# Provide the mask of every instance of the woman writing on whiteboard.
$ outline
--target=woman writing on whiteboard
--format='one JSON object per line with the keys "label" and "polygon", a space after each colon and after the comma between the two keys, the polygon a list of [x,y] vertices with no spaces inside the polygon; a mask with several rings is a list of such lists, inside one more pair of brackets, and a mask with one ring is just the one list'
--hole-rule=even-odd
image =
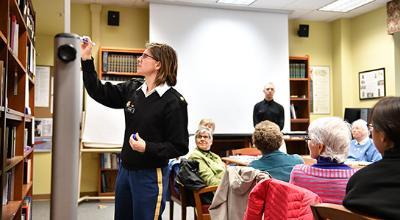
{"label": "woman writing on whiteboard", "polygon": [[89,38],[81,46],[83,81],[89,95],[99,103],[112,108],[125,108],[125,129],[124,140],[121,155],[121,165],[118,172],[115,193],[115,219],[160,219],[165,206],[166,193],[168,181],[168,160],[186,154],[188,150],[188,134],[187,125],[188,121],[186,100],[172,86],[176,86],[177,68],[177,58],[175,50],[166,44],[151,43],[147,45],[146,49],[138,59],[138,74],[143,75],[145,80],[143,84],[139,81],[134,79],[115,85],[108,83],[102,83],[98,78],[94,66],[92,55],[92,44]]}

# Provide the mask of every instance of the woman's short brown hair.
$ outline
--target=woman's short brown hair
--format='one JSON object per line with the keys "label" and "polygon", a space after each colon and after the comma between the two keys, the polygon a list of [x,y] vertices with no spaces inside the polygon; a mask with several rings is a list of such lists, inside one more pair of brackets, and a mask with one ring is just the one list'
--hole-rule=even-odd
{"label": "woman's short brown hair", "polygon": [[266,120],[259,123],[255,126],[255,130],[252,136],[253,142],[256,147],[264,154],[269,153],[276,150],[281,146],[283,138],[283,136],[278,125],[270,121]]}
{"label": "woman's short brown hair", "polygon": [[175,86],[177,81],[177,69],[178,65],[177,56],[175,50],[170,46],[166,44],[154,43],[149,43],[145,46],[150,52],[153,57],[154,57],[156,61],[160,62],[161,65],[156,77],[155,81],[155,85],[157,86],[162,84],[165,83],[170,86]]}

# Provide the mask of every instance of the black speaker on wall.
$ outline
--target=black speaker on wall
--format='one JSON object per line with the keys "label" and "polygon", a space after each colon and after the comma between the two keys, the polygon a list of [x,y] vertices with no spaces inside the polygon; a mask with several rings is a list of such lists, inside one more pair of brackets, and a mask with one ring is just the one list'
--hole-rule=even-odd
{"label": "black speaker on wall", "polygon": [[119,12],[117,11],[108,11],[108,25],[113,26],[119,26]]}
{"label": "black speaker on wall", "polygon": [[300,24],[299,27],[298,32],[297,32],[299,37],[308,37],[309,35],[309,25],[304,24]]}

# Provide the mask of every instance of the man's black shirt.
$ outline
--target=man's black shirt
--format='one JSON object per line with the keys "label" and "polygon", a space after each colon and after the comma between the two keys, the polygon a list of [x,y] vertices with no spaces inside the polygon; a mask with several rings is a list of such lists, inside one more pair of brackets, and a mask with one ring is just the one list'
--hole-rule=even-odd
{"label": "man's black shirt", "polygon": [[258,123],[262,121],[267,120],[271,121],[277,124],[280,128],[282,130],[284,126],[284,108],[279,104],[274,101],[275,100],[268,101],[264,99],[264,100],[258,103],[254,106],[253,117],[253,124],[254,126],[258,124]]}

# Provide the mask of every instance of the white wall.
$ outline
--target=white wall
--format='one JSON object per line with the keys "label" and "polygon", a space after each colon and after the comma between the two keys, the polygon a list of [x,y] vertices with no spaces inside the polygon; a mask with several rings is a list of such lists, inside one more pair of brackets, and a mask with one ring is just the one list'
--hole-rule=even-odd
{"label": "white wall", "polygon": [[185,97],[188,103],[189,121],[189,132],[194,133],[200,118],[213,118],[216,123],[216,133],[226,134],[249,133],[253,132],[252,114],[254,105],[265,97],[262,91],[264,85],[271,80],[276,86],[275,100],[283,105],[285,109],[285,130],[289,130],[290,126],[289,101],[288,46],[288,19],[287,14],[207,8],[203,7],[168,5],[150,3],[150,42],[165,42],[176,49],[179,61],[177,90]]}

